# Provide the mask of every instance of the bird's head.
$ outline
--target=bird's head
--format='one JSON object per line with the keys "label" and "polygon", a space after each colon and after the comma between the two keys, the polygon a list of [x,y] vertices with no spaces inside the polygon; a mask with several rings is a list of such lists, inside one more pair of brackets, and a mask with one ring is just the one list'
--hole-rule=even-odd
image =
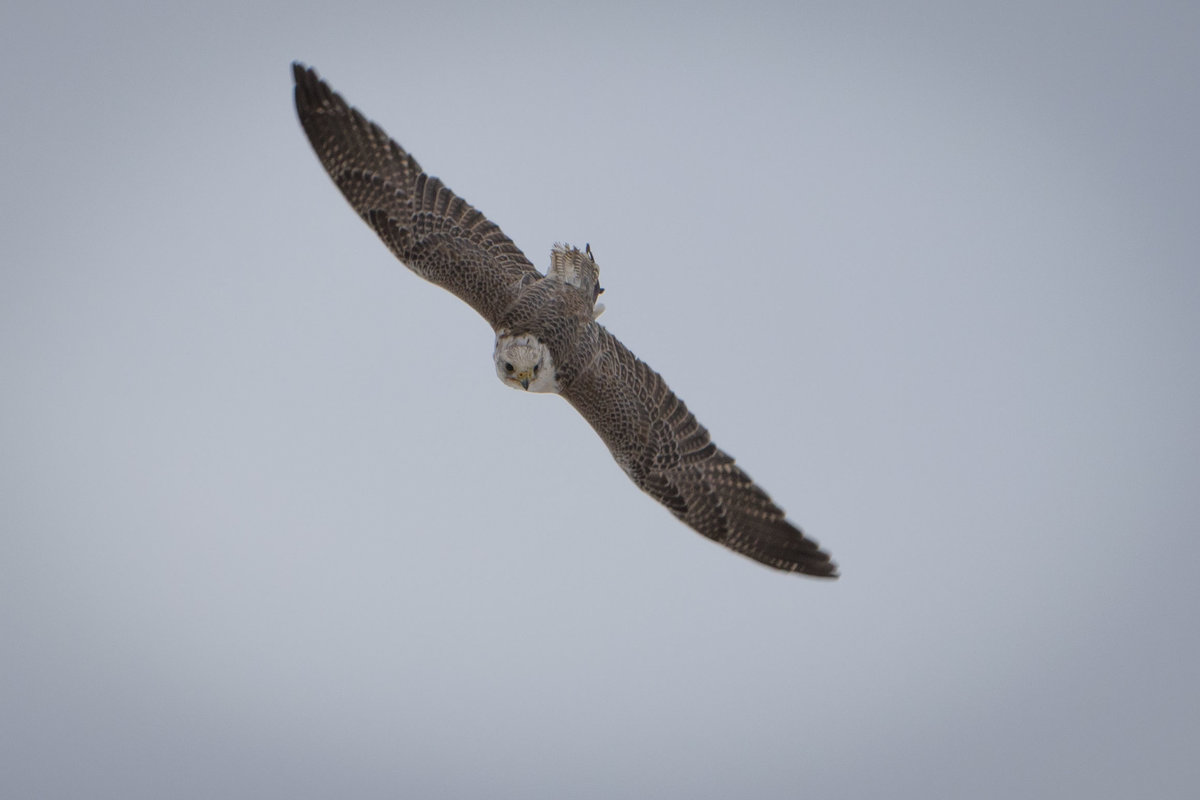
{"label": "bird's head", "polygon": [[530,334],[515,335],[502,331],[497,335],[494,359],[498,377],[508,386],[529,391],[557,393],[559,388],[555,378],[555,367],[549,350],[537,337]]}

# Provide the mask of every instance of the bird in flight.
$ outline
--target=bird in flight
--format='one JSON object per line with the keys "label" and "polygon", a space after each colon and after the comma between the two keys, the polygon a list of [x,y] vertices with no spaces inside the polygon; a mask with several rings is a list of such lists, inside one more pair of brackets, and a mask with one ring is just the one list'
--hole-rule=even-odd
{"label": "bird in flight", "polygon": [[541,274],[500,228],[424,170],[410,154],[330,88],[313,69],[294,62],[295,102],[301,124],[321,163],[352,207],[404,264],[421,277],[453,293],[481,314],[495,331],[494,363],[498,379],[513,389],[561,394],[590,424],[632,481],[694,530],[735,551],[776,569],[819,577],[837,577],[837,567],[815,541],[805,536],[728,455],[714,444],[706,430],[660,376],[598,323],[599,268],[589,248],[553,245],[547,274]]}

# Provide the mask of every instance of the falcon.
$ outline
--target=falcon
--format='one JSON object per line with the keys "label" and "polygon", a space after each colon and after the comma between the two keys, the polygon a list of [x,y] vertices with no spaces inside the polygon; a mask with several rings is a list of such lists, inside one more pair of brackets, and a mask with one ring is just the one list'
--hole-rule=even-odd
{"label": "falcon", "polygon": [[837,577],[837,567],[813,539],[806,537],[728,455],[714,444],[706,430],[658,374],[598,323],[599,268],[590,249],[554,244],[547,273],[542,275],[500,228],[424,170],[409,153],[330,88],[313,69],[294,62],[295,102],[301,125],[321,163],[352,207],[404,264],[421,277],[453,293],[477,311],[495,330],[494,363],[500,381],[517,390],[559,394],[595,429],[629,479],[686,524],[713,541],[775,569],[826,578]]}

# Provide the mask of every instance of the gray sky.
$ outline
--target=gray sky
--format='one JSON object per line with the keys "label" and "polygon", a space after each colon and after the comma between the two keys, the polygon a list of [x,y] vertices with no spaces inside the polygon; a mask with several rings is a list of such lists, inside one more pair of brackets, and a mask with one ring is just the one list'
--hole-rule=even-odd
{"label": "gray sky", "polygon": [[[1200,784],[1198,523],[1200,519],[1200,274],[1195,227],[1200,215],[1200,7],[1193,3],[878,3],[611,5],[211,3],[8,4],[0,14],[3,257],[0,268],[0,793],[7,797],[939,798],[1191,798]],[[701,539],[632,487],[587,425],[561,399],[509,392],[492,373],[490,328],[460,301],[409,274],[354,216],[313,157],[291,106],[290,60],[303,59],[504,230],[543,268],[552,242],[591,243],[602,266],[608,327],[665,376],[716,438],[843,566],[834,584],[778,574]]]}

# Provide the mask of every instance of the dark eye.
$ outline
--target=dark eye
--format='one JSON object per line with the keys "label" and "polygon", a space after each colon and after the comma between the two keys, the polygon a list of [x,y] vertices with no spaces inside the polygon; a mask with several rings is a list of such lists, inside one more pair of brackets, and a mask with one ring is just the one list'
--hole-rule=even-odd
{"label": "dark eye", "polygon": [[506,362],[505,364],[505,368],[506,372],[510,373],[514,371],[514,366],[510,363]]}
{"label": "dark eye", "polygon": [[533,371],[534,375],[537,375],[540,368],[540,363],[533,368]]}

